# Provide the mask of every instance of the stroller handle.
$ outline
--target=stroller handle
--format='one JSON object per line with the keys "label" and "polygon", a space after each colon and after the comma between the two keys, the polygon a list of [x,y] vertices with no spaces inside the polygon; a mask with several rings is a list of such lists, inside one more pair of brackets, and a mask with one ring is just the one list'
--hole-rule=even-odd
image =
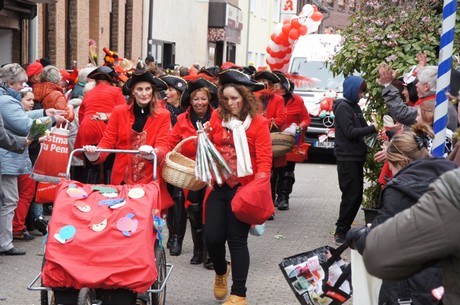
{"label": "stroller handle", "polygon": [[[111,149],[96,149],[95,152],[104,153],[117,153],[136,154],[140,154],[140,150],[131,150]],[[70,181],[70,178],[71,160],[75,153],[80,152],[84,152],[86,151],[82,148],[78,148],[71,151],[70,156],[69,154],[69,159],[66,170],[66,179]],[[154,156],[153,161],[153,180],[156,181],[157,177],[157,156],[154,150],[150,153]]]}

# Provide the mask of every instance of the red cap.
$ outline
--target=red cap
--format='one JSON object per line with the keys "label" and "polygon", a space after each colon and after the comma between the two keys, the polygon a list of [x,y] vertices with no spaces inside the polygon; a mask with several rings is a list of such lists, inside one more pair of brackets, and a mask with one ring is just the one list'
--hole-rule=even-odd
{"label": "red cap", "polygon": [[37,62],[33,62],[27,67],[26,72],[26,73],[28,77],[29,78],[42,72],[43,71],[43,67],[41,63]]}

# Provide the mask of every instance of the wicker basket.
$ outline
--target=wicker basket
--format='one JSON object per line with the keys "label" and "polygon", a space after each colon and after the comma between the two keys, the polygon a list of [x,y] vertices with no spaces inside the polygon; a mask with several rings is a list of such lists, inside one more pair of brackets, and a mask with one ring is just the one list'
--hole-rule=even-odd
{"label": "wicker basket", "polygon": [[295,142],[295,137],[291,135],[280,133],[282,132],[273,132],[269,135],[271,135],[272,143],[272,151],[273,157],[277,157],[282,156],[289,152],[294,148]]}
{"label": "wicker basket", "polygon": [[192,136],[185,139],[178,143],[174,149],[166,155],[165,159],[165,163],[162,170],[162,176],[164,180],[168,183],[177,187],[190,190],[195,191],[199,190],[206,186],[206,183],[195,178],[195,161],[185,156],[178,152],[179,148],[187,141],[196,139],[198,136]]}

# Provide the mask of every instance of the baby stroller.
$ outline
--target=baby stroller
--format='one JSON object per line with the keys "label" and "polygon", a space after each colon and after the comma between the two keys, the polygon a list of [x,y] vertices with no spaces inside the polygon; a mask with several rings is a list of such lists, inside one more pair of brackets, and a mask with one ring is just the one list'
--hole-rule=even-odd
{"label": "baby stroller", "polygon": [[[167,264],[161,240],[161,233],[164,221],[160,215],[161,206],[159,186],[156,178],[157,158],[154,154],[153,163],[153,181],[147,184],[129,185],[90,185],[70,180],[70,160],[67,166],[66,179],[62,179],[58,186],[52,215],[49,225],[44,257],[41,271],[26,288],[40,291],[42,305],[56,304],[103,305],[135,304],[140,305],[164,305],[166,297],[166,284],[173,268],[172,264]],[[102,153],[118,153],[139,154],[139,151],[128,150],[98,149]],[[84,152],[82,148],[71,152],[69,161],[76,152]],[[41,285],[36,284],[40,278]]]}

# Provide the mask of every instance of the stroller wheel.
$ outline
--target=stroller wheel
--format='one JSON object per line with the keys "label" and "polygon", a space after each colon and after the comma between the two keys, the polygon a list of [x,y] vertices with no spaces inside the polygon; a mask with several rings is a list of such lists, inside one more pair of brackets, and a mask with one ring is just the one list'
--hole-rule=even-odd
{"label": "stroller wheel", "polygon": [[91,292],[89,288],[83,288],[79,291],[78,298],[78,305],[92,305],[92,299]]}
{"label": "stroller wheel", "polygon": [[[153,289],[159,289],[162,285],[165,280],[166,276],[166,257],[164,248],[162,248],[157,240],[155,243],[154,248],[156,264],[158,275],[156,280],[152,286]],[[165,286],[163,292],[153,294],[149,294],[149,301],[148,305],[164,305],[166,300],[166,288]]]}

